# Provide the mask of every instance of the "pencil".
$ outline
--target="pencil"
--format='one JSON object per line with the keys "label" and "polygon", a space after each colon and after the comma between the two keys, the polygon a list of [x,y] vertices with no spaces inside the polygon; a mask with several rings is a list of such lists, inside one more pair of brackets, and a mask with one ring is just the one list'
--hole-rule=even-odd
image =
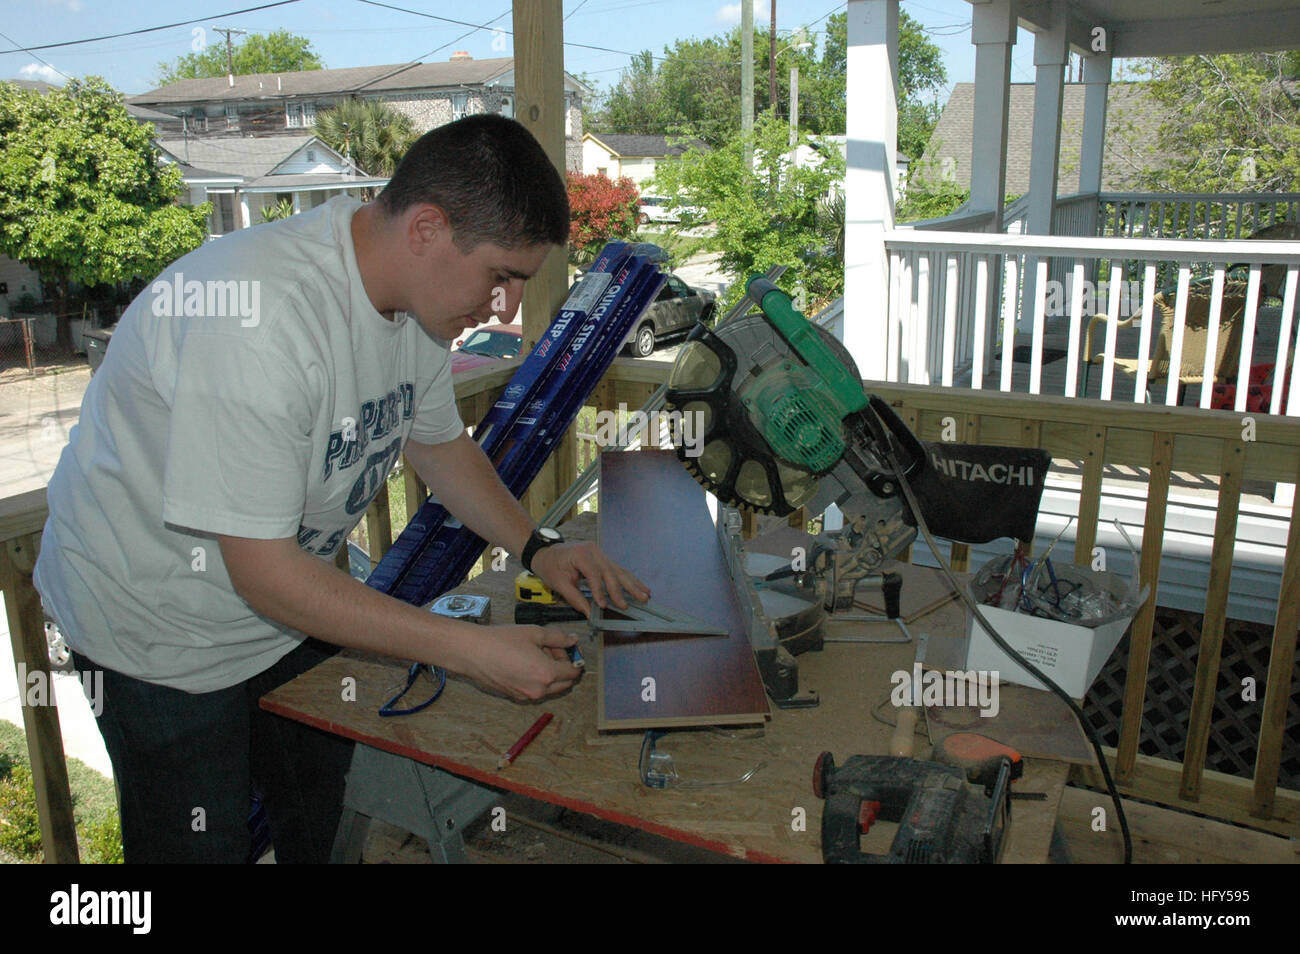
{"label": "pencil", "polygon": [[553,719],[553,713],[547,712],[537,719],[518,741],[513,745],[503,757],[498,760],[497,768],[501,769],[512,763],[546,726]]}

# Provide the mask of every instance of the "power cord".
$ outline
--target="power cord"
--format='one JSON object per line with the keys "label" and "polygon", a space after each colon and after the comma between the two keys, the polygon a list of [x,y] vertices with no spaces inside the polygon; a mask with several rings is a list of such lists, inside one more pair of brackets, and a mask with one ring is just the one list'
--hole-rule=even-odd
{"label": "power cord", "polygon": [[1131,834],[1118,792],[1096,731],[1087,721],[1078,705],[1051,679],[1014,649],[998,634],[969,593],[959,584],[929,530],[916,497],[895,454],[892,442],[877,430],[877,442],[881,444],[886,460],[893,472],[915,517],[918,528],[939,563],[941,572],[976,620],[1004,652],[1020,664],[1067,705],[1088,737],[1091,743],[1117,814],[1124,843],[1124,864],[1132,864],[1132,845]]}

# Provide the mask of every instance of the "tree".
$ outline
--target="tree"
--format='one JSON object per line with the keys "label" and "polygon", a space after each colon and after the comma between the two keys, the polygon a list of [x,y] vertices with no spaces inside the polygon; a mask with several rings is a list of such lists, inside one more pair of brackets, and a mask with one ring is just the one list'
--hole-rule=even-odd
{"label": "tree", "polygon": [[636,228],[638,189],[629,177],[620,177],[615,183],[602,173],[588,175],[570,172],[566,178],[571,215],[570,252],[577,261],[588,259],[595,250],[611,239],[630,236]]}
{"label": "tree", "polygon": [[[638,54],[605,100],[605,107],[592,119],[595,131],[664,135],[685,138],[700,138],[712,145],[720,145],[739,132],[742,48],[740,30],[736,29],[725,35],[704,39],[678,40],[657,63],[649,50]],[[768,44],[765,31],[754,31],[755,112],[758,116],[771,111],[769,88],[764,80],[768,73]],[[778,109],[788,110],[789,66],[798,63],[802,72],[811,69],[815,61],[810,52],[787,47],[781,51],[778,61]],[[815,130],[821,129],[816,116],[805,113],[803,126]],[[812,102],[801,93],[801,109]]]}
{"label": "tree", "polygon": [[[843,206],[835,202],[843,181],[845,162],[837,147],[821,147],[822,161],[791,165],[787,123],[765,115],[757,120],[753,140],[753,167],[747,167],[744,158],[744,138],[738,135],[720,148],[704,152],[690,149],[680,161],[660,164],[656,178],[656,191],[671,197],[676,204],[702,205],[715,225],[714,233],[702,239],[705,247],[721,253],[720,266],[734,278],[723,304],[724,308],[743,294],[742,282],[750,273],[781,264],[790,268],[778,283],[798,299],[802,290],[810,312],[843,292],[843,257],[836,245],[842,246]],[[802,135],[799,142],[816,146],[816,141]]]}
{"label": "tree", "polygon": [[[941,50],[927,37],[921,24],[900,9],[899,20],[897,96],[898,118],[897,148],[907,157],[916,158],[921,156],[941,110],[934,98],[948,81]],[[841,134],[845,132],[847,89],[847,14],[836,14],[829,18],[821,57],[809,76],[810,99],[822,133]]]}
{"label": "tree", "polygon": [[[324,64],[312,49],[310,40],[282,29],[266,34],[251,34],[242,41],[233,45],[230,64],[235,75],[300,71],[322,69]],[[206,34],[197,34],[198,49],[169,63],[159,63],[157,82],[159,86],[183,79],[226,76],[228,72],[227,48],[224,42],[208,44],[202,39]]]}
{"label": "tree", "polygon": [[[697,137],[713,145],[722,145],[739,132],[742,47],[739,27],[726,35],[700,40],[678,40],[672,48],[666,48],[658,64],[649,50],[635,56],[605,100],[604,108],[591,118],[593,131]],[[812,50],[800,50],[785,37],[778,42],[776,113],[788,117],[791,65],[800,69],[800,128],[811,133],[842,135],[846,127],[847,14],[830,16],[819,58]],[[917,21],[900,11],[899,24],[899,147],[907,156],[920,156],[940,111],[933,98],[947,80],[940,49],[930,41]],[[755,115],[773,112],[768,82],[769,46],[765,30],[754,30]]]}
{"label": "tree", "polygon": [[70,345],[70,316],[65,314],[70,282],[89,286],[155,276],[165,265],[203,243],[211,204],[191,207],[176,204],[184,188],[178,168],[162,165],[151,142],[152,130],[131,120],[118,93],[99,77],[91,77],[42,93],[0,82],[0,252],[34,268],[47,288],[53,290],[59,319],[59,343]]}
{"label": "tree", "polygon": [[1300,173],[1300,114],[1297,110],[1295,79],[1300,63],[1295,52],[1203,55],[1145,61],[1138,69],[1150,78],[1150,93],[1164,108],[1168,117],[1153,135],[1159,146],[1143,178],[1148,189],[1178,192],[1291,191]]}
{"label": "tree", "polygon": [[350,99],[317,114],[314,133],[336,151],[352,159],[359,169],[371,175],[387,177],[392,175],[401,159],[417,138],[410,117],[386,104],[372,100]]}

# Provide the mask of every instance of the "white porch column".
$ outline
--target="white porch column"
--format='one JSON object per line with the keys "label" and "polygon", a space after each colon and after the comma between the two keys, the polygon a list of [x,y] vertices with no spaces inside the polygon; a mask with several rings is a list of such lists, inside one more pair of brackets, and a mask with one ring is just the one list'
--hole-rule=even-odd
{"label": "white porch column", "polygon": [[252,224],[251,212],[248,194],[239,192],[240,228],[249,228]]}
{"label": "white porch column", "polygon": [[292,200],[292,212],[295,216],[302,211],[301,206],[301,201],[302,193],[298,191],[291,192]]}
{"label": "white porch column", "polygon": [[1078,191],[1084,193],[1100,192],[1101,188],[1104,152],[1108,89],[1111,78],[1112,56],[1108,53],[1084,57],[1083,79],[1086,86],[1084,119],[1080,157],[1080,174]]}
{"label": "white porch column", "polygon": [[834,329],[849,351],[865,379],[884,380],[886,372],[886,343],[888,339],[888,265],[883,235],[894,228],[894,174],[897,128],[896,93],[898,17],[899,0],[849,0],[847,16],[847,138],[845,273],[845,304],[841,327]]}
{"label": "white porch column", "polygon": [[994,212],[994,218],[989,231],[1001,232],[1004,200],[1011,55],[1016,35],[1016,21],[1010,0],[989,0],[989,2],[972,6],[972,43],[977,46],[971,180],[971,206],[974,210]]}
{"label": "white porch column", "polygon": [[1034,57],[1036,72],[1033,133],[1030,172],[1030,194],[1028,216],[1028,233],[1051,235],[1053,213],[1057,192],[1061,122],[1065,65],[1068,58],[1065,4],[1058,2],[1053,4],[1053,23],[1052,28],[1035,34]]}
{"label": "white porch column", "polygon": [[[1058,0],[1051,7],[1052,26],[1035,34],[1034,55],[1036,70],[1030,172],[1029,203],[1026,231],[1033,234],[1052,234],[1053,216],[1057,192],[1061,119],[1065,65],[1068,59],[1066,6]],[[1037,291],[1036,258],[1026,258],[1020,319],[1023,324],[1032,321]]]}

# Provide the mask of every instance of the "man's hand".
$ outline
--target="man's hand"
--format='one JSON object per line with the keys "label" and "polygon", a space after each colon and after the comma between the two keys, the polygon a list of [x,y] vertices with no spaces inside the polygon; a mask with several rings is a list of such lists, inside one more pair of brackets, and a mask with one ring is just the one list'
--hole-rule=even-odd
{"label": "man's hand", "polygon": [[463,673],[482,687],[521,701],[532,701],[566,691],[577,681],[583,671],[569,663],[565,648],[577,643],[577,637],[538,626],[503,625],[484,627]]}
{"label": "man's hand", "polygon": [[584,542],[568,542],[541,548],[532,559],[532,571],[577,610],[589,616],[591,611],[588,602],[579,589],[579,583],[583,578],[588,582],[593,600],[603,609],[612,600],[617,609],[627,609],[626,593],[642,603],[650,598],[650,591],[639,579],[613,561],[595,544]]}
{"label": "man's hand", "polygon": [[222,556],[235,591],[256,611],[288,626],[331,643],[441,666],[453,673],[466,676],[483,687],[518,700],[534,700],[569,689],[582,672],[569,662],[564,648],[577,642],[575,637],[534,626],[481,626],[442,617],[387,596],[353,579],[330,564],[302,551],[294,536],[274,541],[218,536]]}

